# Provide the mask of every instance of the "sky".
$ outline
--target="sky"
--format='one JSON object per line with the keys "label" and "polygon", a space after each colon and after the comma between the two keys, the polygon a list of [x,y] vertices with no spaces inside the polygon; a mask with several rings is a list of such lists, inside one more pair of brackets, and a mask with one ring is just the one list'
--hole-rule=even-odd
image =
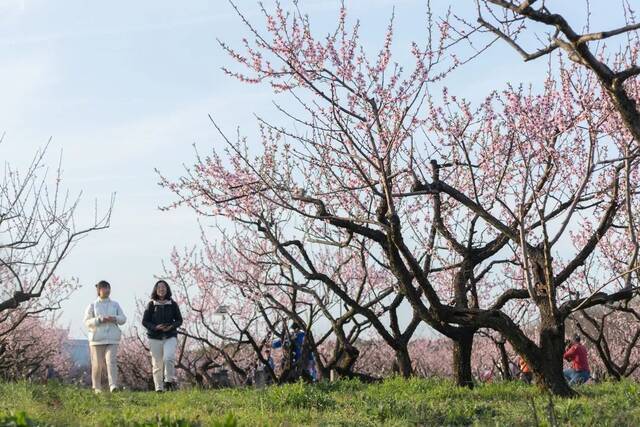
{"label": "sky", "polygon": [[[198,242],[199,228],[195,214],[185,208],[162,213],[158,208],[174,200],[172,194],[159,187],[155,167],[168,177],[175,178],[194,160],[194,144],[202,153],[222,144],[207,115],[211,114],[229,133],[239,127],[246,136],[255,131],[255,114],[287,123],[273,109],[273,96],[266,86],[244,85],[225,76],[220,67],[232,63],[215,40],[222,39],[236,46],[248,34],[226,0],[151,0],[92,2],[81,0],[0,0],[0,132],[6,132],[0,155],[15,168],[24,168],[30,158],[52,138],[46,162],[54,167],[62,154],[64,185],[73,193],[83,192],[79,221],[91,222],[94,203],[106,210],[112,193],[117,196],[110,229],[94,233],[81,241],[60,267],[60,276],[77,278],[82,287],[63,305],[61,320],[75,338],[85,336],[82,318],[84,308],[95,298],[94,284],[103,278],[113,284],[113,296],[131,319],[135,317],[135,298],[146,297],[173,247],[190,247]],[[446,84],[456,93],[476,100],[509,82],[540,81],[546,65],[541,61],[525,64],[509,47],[498,45],[451,77]],[[361,19],[365,44],[373,48],[381,46],[389,17],[395,9],[396,37],[394,48],[401,62],[410,41],[424,37],[425,0],[350,0],[345,2],[351,16]],[[332,30],[340,3],[336,0],[299,0],[299,5],[311,16],[313,25],[321,34]],[[594,1],[592,6],[596,23],[621,24],[621,14],[611,10],[610,1]],[[461,14],[470,13],[472,2],[432,0],[435,16],[444,15],[447,6],[453,4]],[[254,0],[237,0],[249,18],[259,23],[260,16]]]}

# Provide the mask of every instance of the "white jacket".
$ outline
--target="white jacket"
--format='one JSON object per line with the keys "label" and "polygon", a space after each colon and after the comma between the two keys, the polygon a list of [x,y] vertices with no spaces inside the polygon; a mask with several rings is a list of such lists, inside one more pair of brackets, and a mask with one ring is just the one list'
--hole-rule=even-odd
{"label": "white jacket", "polygon": [[[121,337],[121,332],[118,325],[123,325],[126,321],[126,317],[118,303],[108,298],[104,300],[98,299],[88,306],[85,312],[84,321],[89,333],[89,344],[92,345],[118,344]],[[107,323],[103,322],[103,318],[111,316],[116,317],[116,323]]]}

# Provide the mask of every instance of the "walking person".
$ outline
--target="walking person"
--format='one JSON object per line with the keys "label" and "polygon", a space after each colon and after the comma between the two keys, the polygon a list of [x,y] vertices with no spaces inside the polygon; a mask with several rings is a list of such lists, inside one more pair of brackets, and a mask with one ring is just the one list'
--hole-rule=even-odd
{"label": "walking person", "polygon": [[152,358],[153,378],[156,392],[175,389],[177,380],[175,369],[177,342],[177,329],[182,325],[183,319],[177,303],[172,298],[172,294],[168,283],[160,279],[154,286],[151,295],[151,300],[147,306],[143,316],[142,323],[146,329]]}
{"label": "walking person", "polygon": [[103,280],[96,284],[98,298],[88,306],[85,312],[84,321],[89,332],[88,336],[90,345],[92,386],[95,393],[103,392],[102,381],[102,370],[105,365],[106,367],[110,392],[117,391],[118,385],[117,351],[121,336],[121,331],[119,325],[123,325],[126,321],[126,317],[118,303],[110,299],[111,286],[108,282]]}
{"label": "walking person", "polygon": [[564,371],[564,375],[570,385],[582,384],[589,380],[590,376],[590,369],[589,367],[587,351],[584,345],[582,345],[580,336],[575,334],[569,347],[565,352],[563,356],[565,360],[571,362],[571,368]]}

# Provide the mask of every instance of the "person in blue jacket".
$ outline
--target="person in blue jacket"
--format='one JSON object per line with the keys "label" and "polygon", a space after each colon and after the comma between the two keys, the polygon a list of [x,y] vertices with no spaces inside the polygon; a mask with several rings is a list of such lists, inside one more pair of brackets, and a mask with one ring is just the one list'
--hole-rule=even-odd
{"label": "person in blue jacket", "polygon": [[[305,337],[305,333],[297,322],[292,322],[290,337],[292,340],[293,348],[292,346],[293,354],[292,366],[294,365],[301,359]],[[315,366],[315,359],[312,352],[310,351],[307,365],[305,370],[311,377],[315,381],[317,378],[317,374]],[[273,341],[272,347],[275,349],[283,347],[287,348],[289,344],[288,340],[285,339],[284,344],[280,339]]]}

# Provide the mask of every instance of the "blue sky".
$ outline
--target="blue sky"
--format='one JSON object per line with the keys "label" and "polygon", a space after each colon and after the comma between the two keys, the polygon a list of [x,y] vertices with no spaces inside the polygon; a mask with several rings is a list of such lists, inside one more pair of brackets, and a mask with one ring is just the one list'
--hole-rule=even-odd
{"label": "blue sky", "polygon": [[[268,87],[243,85],[224,76],[219,67],[231,63],[216,43],[217,37],[237,45],[246,32],[226,1],[113,0],[106,2],[75,0],[0,0],[0,131],[7,132],[0,151],[14,166],[22,166],[52,136],[48,162],[53,166],[62,151],[65,183],[74,192],[84,191],[81,216],[90,221],[94,199],[105,208],[113,191],[118,195],[110,229],[85,238],[64,263],[59,273],[78,278],[82,286],[63,307],[62,321],[71,326],[73,336],[83,337],[82,310],[94,297],[93,284],[104,278],[114,285],[114,295],[131,318],[135,315],[134,297],[146,295],[172,247],[190,246],[199,240],[196,216],[186,209],[165,213],[156,208],[172,200],[172,195],[157,186],[156,167],[172,178],[179,175],[183,165],[192,163],[194,142],[202,152],[220,142],[206,115],[211,114],[230,132],[238,126],[249,136],[255,128],[253,113],[275,118]],[[544,61],[525,65],[511,49],[500,45],[450,78],[447,84],[454,93],[477,99],[508,81],[540,81]],[[383,40],[382,32],[395,5],[397,29],[396,52],[406,52],[409,41],[423,37],[425,2],[421,0],[347,0],[351,16],[362,20],[365,43],[376,48]],[[300,6],[310,14],[315,27],[323,34],[331,30],[340,4],[337,0],[299,0]],[[453,3],[461,14],[472,13],[472,2],[433,0],[436,15],[443,13],[446,6]],[[259,19],[254,0],[237,1],[253,20]],[[595,14],[604,22],[614,12],[605,12],[607,1],[594,2]],[[621,24],[621,14],[615,12],[607,26]]]}

